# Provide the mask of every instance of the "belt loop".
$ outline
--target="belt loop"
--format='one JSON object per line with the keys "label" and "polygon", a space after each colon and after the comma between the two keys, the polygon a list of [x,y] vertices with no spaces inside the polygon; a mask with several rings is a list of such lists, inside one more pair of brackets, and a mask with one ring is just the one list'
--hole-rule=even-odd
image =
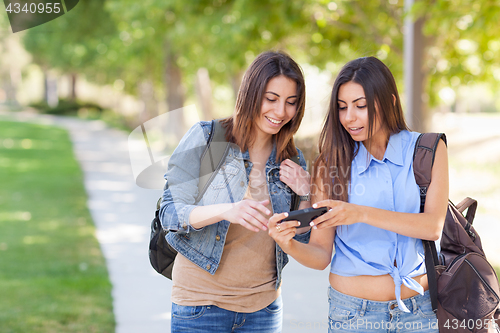
{"label": "belt loop", "polygon": [[413,314],[417,314],[418,307],[417,302],[415,298],[416,297],[411,297],[412,305],[413,309],[412,310]]}
{"label": "belt loop", "polygon": [[368,301],[367,300],[363,300],[362,306],[360,312],[360,316],[364,316],[365,312],[366,312],[367,304]]}

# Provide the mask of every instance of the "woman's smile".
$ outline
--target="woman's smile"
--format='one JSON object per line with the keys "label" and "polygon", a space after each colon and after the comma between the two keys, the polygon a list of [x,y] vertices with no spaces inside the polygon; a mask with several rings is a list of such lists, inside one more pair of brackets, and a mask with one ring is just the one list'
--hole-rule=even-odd
{"label": "woman's smile", "polygon": [[267,116],[266,117],[266,118],[271,124],[279,127],[283,121],[283,120],[274,119]]}

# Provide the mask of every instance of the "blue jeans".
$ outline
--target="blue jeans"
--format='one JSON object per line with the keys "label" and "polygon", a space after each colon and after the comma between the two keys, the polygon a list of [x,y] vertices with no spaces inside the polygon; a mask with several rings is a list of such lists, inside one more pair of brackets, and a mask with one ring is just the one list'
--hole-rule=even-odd
{"label": "blue jeans", "polygon": [[431,302],[428,290],[422,295],[418,295],[402,300],[411,313],[404,312],[398,308],[396,300],[385,302],[380,302],[367,300],[343,294],[329,287],[329,327],[328,332],[384,332],[388,333],[403,332],[438,333],[438,324],[436,315],[432,310]]}
{"label": "blue jeans", "polygon": [[251,313],[242,313],[226,310],[213,305],[201,306],[183,306],[172,303],[171,333],[181,332],[192,333],[205,333],[212,332],[216,333],[235,332],[241,332],[280,333],[282,330],[282,318],[283,314],[282,307],[282,299],[280,295],[276,300],[264,309]]}

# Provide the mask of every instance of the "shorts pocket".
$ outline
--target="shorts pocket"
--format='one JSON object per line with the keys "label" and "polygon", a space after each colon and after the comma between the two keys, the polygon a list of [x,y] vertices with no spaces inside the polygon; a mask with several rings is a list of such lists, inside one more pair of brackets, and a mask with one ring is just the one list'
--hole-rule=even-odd
{"label": "shorts pocket", "polygon": [[339,302],[336,298],[329,295],[329,317],[330,321],[342,323],[349,323],[354,321],[358,318],[360,314],[359,310],[348,305],[342,302]]}
{"label": "shorts pocket", "polygon": [[357,319],[358,317],[358,311],[356,310],[349,310],[336,307],[330,307],[329,315],[329,319],[332,321],[339,322],[350,322]]}
{"label": "shorts pocket", "polygon": [[433,312],[431,303],[430,298],[418,305],[418,315],[423,318],[429,319],[436,318],[436,314]]}
{"label": "shorts pocket", "polygon": [[172,317],[179,319],[187,320],[191,320],[196,319],[200,317],[205,313],[206,307],[207,306],[186,306],[178,305],[174,303],[172,303]]}

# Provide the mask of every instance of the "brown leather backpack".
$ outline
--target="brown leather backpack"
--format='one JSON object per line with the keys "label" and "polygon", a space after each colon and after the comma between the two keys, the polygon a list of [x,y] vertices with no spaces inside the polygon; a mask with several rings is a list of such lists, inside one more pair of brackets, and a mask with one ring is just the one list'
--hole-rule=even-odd
{"label": "brown leather backpack", "polygon": [[[482,333],[499,332],[500,317],[499,302],[500,289],[498,279],[494,270],[487,260],[481,244],[480,237],[472,225],[477,206],[477,200],[466,198],[456,206],[450,200],[440,243],[441,251],[438,258],[435,243],[431,241],[423,240],[430,293],[433,309],[437,313],[439,332],[478,332]],[[441,133],[426,133],[420,135],[416,143],[414,155],[414,172],[416,181],[420,188],[421,204],[420,211],[423,212],[427,189],[431,181],[431,174],[436,148],[441,138],[446,144],[446,136]],[[467,208],[467,214],[462,215]]]}

